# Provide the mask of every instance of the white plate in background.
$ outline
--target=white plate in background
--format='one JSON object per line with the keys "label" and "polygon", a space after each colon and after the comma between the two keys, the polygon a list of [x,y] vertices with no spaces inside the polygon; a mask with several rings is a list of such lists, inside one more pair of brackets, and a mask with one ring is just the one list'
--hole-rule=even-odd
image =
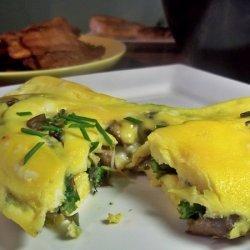
{"label": "white plate in background", "polygon": [[[46,229],[37,238],[32,238],[26,234],[13,223],[0,215],[0,250],[15,250],[19,249],[26,250],[70,249],[99,250],[163,250],[167,249],[194,250],[250,250],[249,237],[235,240],[218,240],[185,234],[186,223],[180,220],[174,208],[160,189],[150,186],[147,179],[142,176],[132,180],[120,179],[114,181],[114,186],[102,188],[95,196],[89,196],[80,211],[80,222],[84,233],[76,240],[61,240],[52,232]],[[95,90],[133,101],[154,103],[190,107],[197,107],[237,97],[250,95],[250,86],[242,83],[180,65],[158,67],[120,71],[72,77],[68,79],[87,85]],[[109,212],[123,212],[123,219],[118,225],[107,225],[103,223]],[[17,86],[0,87],[0,93],[3,94]]]}

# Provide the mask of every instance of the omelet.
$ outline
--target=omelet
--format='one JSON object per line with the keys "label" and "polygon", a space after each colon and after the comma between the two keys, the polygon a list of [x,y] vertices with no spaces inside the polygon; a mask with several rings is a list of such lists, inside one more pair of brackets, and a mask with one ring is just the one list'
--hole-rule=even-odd
{"label": "omelet", "polygon": [[188,220],[189,225],[188,232],[195,234],[207,235],[221,238],[225,237],[231,239],[239,237],[246,234],[250,229],[250,153],[250,127],[246,124],[248,120],[239,118],[240,119],[216,120],[206,120],[188,121],[179,125],[170,126],[166,128],[157,130],[148,137],[148,143],[152,158],[157,166],[161,166],[162,171],[159,180],[164,190],[171,198],[180,213],[180,218]]}
{"label": "omelet", "polygon": [[[159,112],[159,107],[152,105],[141,106],[129,103],[123,100],[97,93],[83,86],[60,79],[49,77],[38,77],[29,81],[16,90],[0,99],[0,150],[1,154],[0,163],[0,210],[4,215],[17,223],[30,235],[35,236],[40,232],[45,224],[59,226],[67,221],[68,226],[66,232],[69,237],[77,237],[81,231],[78,226],[77,213],[80,205],[89,193],[94,193],[99,185],[106,181],[110,172],[107,168],[119,171],[128,164],[133,153],[146,138],[148,131],[152,130],[155,125],[150,116]],[[139,134],[139,125],[143,121],[139,119],[147,120],[147,124]]]}
{"label": "omelet", "polygon": [[[250,98],[237,99],[201,108],[180,108],[149,104],[141,105],[92,91],[87,87],[53,77],[42,76],[33,78],[17,89],[0,98],[0,211],[23,228],[30,236],[36,236],[42,229],[45,224],[54,227],[66,226],[65,234],[70,237],[77,237],[81,231],[78,220],[78,209],[89,193],[95,193],[98,187],[105,184],[113,171],[137,170],[146,172],[154,183],[163,187],[177,205],[179,210],[192,210],[194,205],[203,211],[186,218],[192,222],[189,230],[195,233],[194,226],[203,220],[229,220],[230,227],[222,236],[213,231],[210,235],[233,238],[243,235],[249,230],[249,203],[248,186],[248,135],[247,118],[239,118],[239,115],[249,109]],[[237,208],[236,204],[242,204],[241,208]],[[233,198],[235,205],[230,205]]]}

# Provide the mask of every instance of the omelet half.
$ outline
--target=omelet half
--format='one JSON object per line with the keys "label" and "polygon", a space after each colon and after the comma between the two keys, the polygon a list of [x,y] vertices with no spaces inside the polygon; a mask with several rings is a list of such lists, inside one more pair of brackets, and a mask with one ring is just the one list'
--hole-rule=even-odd
{"label": "omelet half", "polygon": [[[159,107],[152,105],[141,106],[128,103],[123,100],[97,93],[85,87],[59,79],[51,77],[36,77],[19,88],[0,99],[0,150],[1,154],[0,163],[0,209],[3,214],[17,223],[27,232],[33,236],[37,235],[41,230],[45,222],[57,225],[68,221],[68,229],[66,233],[71,237],[77,237],[80,232],[76,215],[79,207],[89,192],[95,192],[109,174],[106,167],[121,170],[128,164],[133,153],[146,138],[148,131],[152,130],[155,122],[151,120],[151,115],[159,112]],[[147,124],[143,129],[142,133],[138,133],[141,119],[147,120]]]}
{"label": "omelet half", "polygon": [[[170,195],[179,207],[180,203],[187,207],[197,203],[203,212],[198,214],[198,218],[229,218],[232,227],[222,236],[232,238],[245,234],[249,229],[249,205],[246,201],[249,197],[247,192],[248,168],[247,144],[248,140],[248,128],[245,124],[247,118],[239,119],[239,114],[249,109],[250,98],[244,98],[197,109],[179,108],[157,105],[140,105],[92,91],[86,87],[60,79],[42,76],[34,78],[0,99],[0,210],[4,215],[17,223],[30,235],[35,236],[42,230],[44,224],[55,226],[67,223],[66,234],[70,237],[77,237],[80,232],[77,217],[79,207],[89,193],[94,193],[99,186],[105,183],[111,171],[123,171],[131,168],[147,172],[157,184],[161,185]],[[228,199],[234,199],[241,192],[232,207]],[[162,164],[168,165],[166,174],[165,168],[158,170]],[[236,204],[243,204],[240,210],[236,208]],[[242,169],[234,167],[241,162]],[[223,146],[225,141],[232,143],[230,149],[229,143]],[[235,190],[236,179],[239,181]],[[160,177],[155,178],[156,171]]]}
{"label": "omelet half", "polygon": [[160,183],[164,189],[170,196],[180,213],[180,217],[188,220],[189,224],[188,230],[190,233],[220,237],[235,238],[246,234],[250,229],[250,153],[250,130],[245,119],[240,119],[216,120],[206,120],[188,121],[182,124],[160,129],[151,134],[148,139],[149,148],[153,159],[157,162],[158,166],[162,166],[162,174],[159,179]]}

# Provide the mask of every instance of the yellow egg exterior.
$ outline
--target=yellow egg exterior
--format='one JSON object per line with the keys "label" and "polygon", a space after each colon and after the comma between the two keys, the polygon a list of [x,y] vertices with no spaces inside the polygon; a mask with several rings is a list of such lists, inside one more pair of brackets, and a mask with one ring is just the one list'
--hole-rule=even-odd
{"label": "yellow egg exterior", "polygon": [[149,136],[149,146],[153,157],[160,163],[166,163],[177,169],[178,176],[165,176],[161,179],[163,187],[170,195],[177,205],[181,199],[187,200],[191,203],[199,203],[207,207],[206,216],[213,217],[221,217],[236,214],[242,217],[247,225],[247,231],[250,227],[250,134],[250,129],[245,124],[245,119],[236,119],[234,120],[208,120],[192,121],[182,124],[160,129],[156,131]]}

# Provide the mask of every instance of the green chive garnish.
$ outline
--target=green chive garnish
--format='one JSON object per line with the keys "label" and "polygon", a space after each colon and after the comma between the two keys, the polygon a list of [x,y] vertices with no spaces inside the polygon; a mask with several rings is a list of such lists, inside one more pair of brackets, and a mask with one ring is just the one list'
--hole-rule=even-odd
{"label": "green chive garnish", "polygon": [[[113,141],[112,140],[106,132],[101,126],[99,122],[95,119],[82,116],[80,116],[73,114],[66,115],[62,114],[58,114],[59,117],[64,119],[68,121],[74,122],[77,124],[72,124],[68,126],[71,128],[78,127],[80,128],[83,135],[86,140],[90,141],[90,138],[89,138],[85,128],[90,127],[96,127],[96,128],[102,135],[108,144],[111,146],[113,145]],[[80,125],[77,125],[78,124]]]}
{"label": "green chive garnish", "polygon": [[94,122],[98,121],[96,119],[82,116],[75,115],[73,112],[73,114],[69,114],[68,117],[77,119],[81,121],[90,122],[96,123]]}
{"label": "green chive garnish", "polygon": [[83,136],[85,140],[90,141],[91,141],[89,136],[88,135],[88,134],[84,126],[80,126],[80,129]]}
{"label": "green chive garnish", "polygon": [[159,124],[155,126],[157,127],[155,128],[162,128],[167,126],[163,124]]}
{"label": "green chive garnish", "polygon": [[50,131],[61,132],[62,130],[62,129],[52,125],[44,125],[40,127],[42,128],[41,129],[46,131]]}
{"label": "green chive garnish", "polygon": [[80,128],[80,124],[76,123],[73,123],[68,126],[70,128]]}
{"label": "green chive garnish", "polygon": [[93,151],[98,147],[99,143],[98,141],[94,141],[96,142],[91,142],[91,146],[89,152],[91,153]]}
{"label": "green chive garnish", "polygon": [[26,164],[29,159],[34,155],[45,142],[38,142],[24,157],[24,164]]}
{"label": "green chive garnish", "polygon": [[66,116],[62,114],[59,114],[60,119],[61,118],[63,118],[67,121],[70,121],[82,124],[86,126],[87,127],[94,127],[94,125],[80,119],[76,117],[71,115],[70,117],[70,115]]}
{"label": "green chive garnish", "polygon": [[32,112],[26,111],[28,112],[17,112],[15,113],[19,116],[25,116],[32,115]]}
{"label": "green chive garnish", "polygon": [[96,127],[97,129],[109,145],[111,146],[113,145],[113,141],[112,140],[106,132],[99,123],[100,122],[96,121]]}
{"label": "green chive garnish", "polygon": [[128,116],[130,117],[125,117],[124,119],[134,124],[138,125],[142,123],[142,121],[136,118],[132,117]]}
{"label": "green chive garnish", "polygon": [[33,135],[37,136],[42,137],[46,136],[46,134],[39,132],[39,131],[27,128],[21,128],[21,132],[31,135]]}
{"label": "green chive garnish", "polygon": [[87,128],[94,127],[96,126],[94,124],[84,123],[73,123],[69,125],[69,128],[80,128],[80,126]]}

